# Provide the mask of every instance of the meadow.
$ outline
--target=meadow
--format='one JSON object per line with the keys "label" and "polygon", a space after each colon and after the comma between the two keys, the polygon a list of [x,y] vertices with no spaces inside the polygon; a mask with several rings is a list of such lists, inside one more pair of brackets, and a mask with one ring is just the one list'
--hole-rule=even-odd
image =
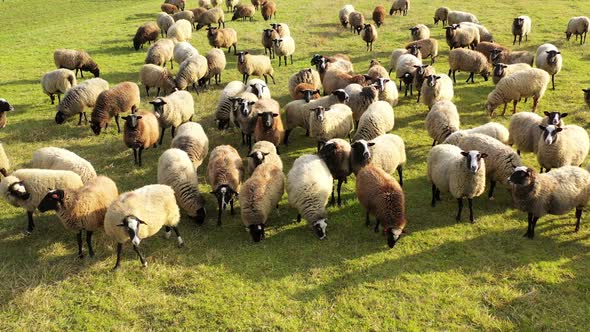
{"label": "meadow", "polygon": [[[224,214],[222,227],[215,226],[216,204],[203,177],[205,166],[199,168],[200,190],[206,194],[208,218],[200,228],[184,217],[179,228],[187,246],[180,249],[159,235],[141,242],[150,266],[142,268],[130,245],[125,246],[121,269],[113,274],[116,245],[102,233],[95,235],[96,258],[77,259],[75,234],[65,231],[54,213],[37,214],[35,232],[25,236],[26,214],[0,200],[0,330],[311,330],[535,330],[586,330],[590,324],[590,226],[583,219],[581,231],[574,234],[574,213],[541,218],[534,240],[523,239],[527,215],[512,208],[508,191],[499,187],[494,202],[482,197],[475,199],[476,224],[455,221],[456,201],[447,194],[436,208],[430,208],[430,185],[426,177],[426,158],[432,142],[423,126],[427,107],[403,96],[395,109],[395,132],[404,139],[408,156],[404,182],[409,233],[390,251],[384,236],[363,225],[365,213],[356,200],[353,176],[343,188],[343,206],[329,208],[327,239],[319,241],[305,223],[295,223],[296,211],[289,207],[285,194],[276,213],[271,214],[266,240],[254,245],[242,226],[239,215]],[[38,82],[42,74],[54,69],[52,52],[57,48],[85,49],[100,64],[101,76],[112,85],[124,81],[136,82],[147,50],[133,51],[132,38],[139,25],[156,19],[160,0],[7,0],[0,4],[0,46],[0,96],[16,106],[0,136],[14,169],[26,166],[35,150],[48,145],[66,148],[91,161],[98,173],[112,177],[121,192],[156,182],[158,157],[171,142],[167,132],[163,147],[143,152],[143,168],[134,167],[132,154],[112,126],[99,136],[72,121],[58,127],[54,121],[55,110]],[[528,42],[514,48],[533,51],[547,41],[559,47],[564,59],[563,71],[556,78],[556,91],[547,91],[538,109],[570,113],[567,122],[588,128],[590,119],[581,89],[590,87],[590,45],[565,40],[564,30],[570,17],[590,14],[587,0],[503,0],[499,1],[413,0],[408,16],[387,16],[370,54],[360,37],[339,26],[338,9],[350,2],[369,19],[375,5],[391,6],[391,1],[348,1],[276,0],[278,7],[276,22],[288,23],[297,46],[294,65],[279,67],[274,59],[276,85],[269,84],[273,96],[283,106],[290,101],[287,86],[289,75],[309,66],[313,54],[346,53],[351,57],[357,72],[365,73],[373,57],[387,65],[391,51],[409,42],[409,27],[421,22],[428,25],[441,47],[435,67],[441,72],[448,72],[448,50],[441,25],[433,26],[433,10],[442,5],[476,14],[501,45],[512,45],[511,22],[518,14],[532,17],[533,29]],[[204,125],[212,147],[231,143],[245,156],[237,129],[219,132],[212,117],[224,83],[242,79],[236,68],[236,57],[229,54],[222,84],[195,95],[195,120]],[[468,74],[460,73],[457,78],[454,101],[460,111],[462,126],[468,128],[491,121],[484,109],[486,97],[494,86],[477,75],[474,84],[465,84]],[[268,25],[257,12],[254,22],[231,22],[231,14],[226,13],[227,26],[238,30],[238,49],[263,54],[260,35]],[[297,128],[291,135],[291,145],[281,150],[286,173],[299,155],[315,152],[316,143]],[[210,48],[204,30],[193,33],[192,44],[204,55]],[[527,153],[523,160],[527,166],[539,168],[535,156]],[[151,109],[150,99],[142,91],[142,108]],[[519,111],[529,111],[531,101],[519,104]],[[508,116],[492,119],[508,125]],[[197,0],[188,0],[187,8],[197,7]]]}

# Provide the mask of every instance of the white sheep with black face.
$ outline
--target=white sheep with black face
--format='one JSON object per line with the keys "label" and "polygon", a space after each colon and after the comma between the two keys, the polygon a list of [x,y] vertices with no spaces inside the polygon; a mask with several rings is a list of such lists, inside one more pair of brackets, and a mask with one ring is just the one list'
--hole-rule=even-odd
{"label": "white sheep with black face", "polygon": [[580,166],[587,156],[590,149],[590,140],[588,134],[584,128],[574,125],[570,125],[559,127],[552,125],[542,126],[544,125],[538,125],[542,133],[537,145],[537,159],[541,167],[541,173],[544,167],[548,171],[552,169],[570,165],[575,166]]}

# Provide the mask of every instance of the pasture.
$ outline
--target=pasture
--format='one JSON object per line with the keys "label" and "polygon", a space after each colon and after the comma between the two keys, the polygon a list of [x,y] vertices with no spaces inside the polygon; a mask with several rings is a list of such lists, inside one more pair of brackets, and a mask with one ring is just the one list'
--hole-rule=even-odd
{"label": "pasture", "polygon": [[[493,202],[482,196],[474,200],[476,223],[471,225],[464,210],[462,223],[455,223],[456,201],[446,193],[435,209],[430,207],[431,188],[426,176],[426,159],[432,141],[423,126],[428,107],[400,94],[393,131],[404,139],[408,156],[404,185],[409,234],[390,250],[382,233],[377,234],[364,224],[365,212],[356,200],[354,176],[343,187],[343,206],[329,208],[327,239],[319,241],[306,223],[295,223],[297,212],[288,206],[286,193],[277,212],[271,214],[266,240],[255,245],[241,224],[238,203],[235,216],[224,213],[222,228],[215,225],[217,205],[203,176],[207,161],[198,171],[200,187],[207,200],[207,221],[199,227],[183,216],[180,227],[186,246],[180,249],[160,234],[141,243],[150,266],[142,268],[130,245],[125,246],[121,269],[113,274],[116,244],[102,233],[95,235],[96,258],[77,259],[75,234],[66,232],[54,213],[36,214],[36,230],[25,236],[26,214],[0,200],[0,330],[328,330],[586,330],[590,324],[590,228],[586,212],[580,232],[574,233],[574,211],[563,216],[546,216],[540,220],[534,240],[525,239],[526,213],[513,209],[508,191],[500,186]],[[0,97],[9,100],[17,110],[8,114],[8,126],[0,131],[0,137],[14,169],[26,166],[35,150],[48,145],[66,148],[89,160],[99,173],[114,179],[122,193],[157,181],[157,161],[171,141],[168,130],[162,147],[144,151],[142,168],[134,166],[132,154],[112,125],[98,137],[74,120],[60,126],[54,123],[55,110],[38,82],[42,74],[54,69],[52,52],[58,48],[85,49],[100,66],[101,76],[112,85],[125,81],[138,82],[147,47],[135,52],[131,41],[139,25],[156,19],[161,1],[107,0],[7,0],[0,4],[0,20],[5,24],[0,33]],[[538,109],[570,113],[566,123],[589,127],[590,117],[581,89],[590,87],[590,45],[565,40],[564,30],[570,17],[590,14],[587,0],[505,0],[483,2],[413,0],[408,16],[387,16],[370,54],[359,36],[339,26],[338,10],[350,1],[277,0],[277,19],[266,22],[257,12],[254,22],[231,22],[231,13],[226,13],[226,25],[238,31],[238,49],[263,54],[260,35],[270,22],[287,22],[297,45],[293,65],[279,67],[274,59],[276,85],[269,84],[273,97],[283,106],[291,100],[286,85],[291,74],[309,66],[313,54],[348,53],[358,73],[365,73],[374,57],[387,67],[391,51],[410,41],[408,28],[421,22],[428,25],[441,50],[435,66],[440,73],[448,72],[448,50],[441,25],[433,26],[433,10],[442,5],[476,14],[501,45],[512,46],[511,22],[518,14],[531,16],[533,26],[529,41],[516,48],[533,51],[547,41],[559,47],[564,59],[563,71],[556,76],[556,91],[547,90]],[[231,80],[241,80],[234,55],[227,55],[228,64],[222,76],[223,83],[194,96],[195,120],[203,125],[210,140],[210,149],[221,144],[231,144],[246,156],[237,128],[222,133],[216,128],[213,116],[221,88]],[[465,84],[468,74],[458,73],[454,101],[460,112],[462,127],[469,128],[491,121],[483,108],[487,96],[494,84],[476,75],[474,84]],[[291,135],[289,148],[280,147],[286,173],[299,155],[316,152],[316,143],[297,128]],[[392,2],[360,0],[350,2],[370,20],[374,5],[384,5],[388,12]],[[193,33],[192,44],[204,55],[210,48],[204,30]],[[539,169],[534,154],[523,155],[525,165]],[[141,86],[142,108],[152,110],[144,91]],[[531,100],[518,106],[518,111],[530,111]],[[507,125],[510,114],[493,119]],[[187,8],[197,7],[197,0],[187,0]]]}

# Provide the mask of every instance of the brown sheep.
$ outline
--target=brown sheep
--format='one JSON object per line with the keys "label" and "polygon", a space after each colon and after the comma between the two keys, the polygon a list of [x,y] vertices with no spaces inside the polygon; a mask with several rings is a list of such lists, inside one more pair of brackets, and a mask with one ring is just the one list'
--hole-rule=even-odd
{"label": "brown sheep", "polygon": [[316,88],[313,84],[309,83],[300,83],[295,87],[294,92],[294,100],[298,100],[303,99],[307,102],[309,102],[312,100],[320,98],[320,90]]}
{"label": "brown sheep", "polygon": [[[274,47],[273,46],[273,40],[278,39],[280,38],[279,34],[273,29],[264,29],[262,35],[262,39],[261,39],[265,54],[269,54],[272,60],[273,58],[274,60],[275,56],[273,52]],[[267,49],[268,51],[270,53],[267,53]]]}
{"label": "brown sheep", "polygon": [[234,14],[232,18],[232,21],[234,21],[241,18],[243,22],[244,21],[248,18],[252,21],[256,10],[254,6],[249,4],[243,4],[245,5],[240,5],[236,6],[234,10]]}
{"label": "brown sheep", "polygon": [[384,7],[382,6],[376,6],[374,10],[372,16],[374,21],[378,28],[379,27],[384,23],[384,22],[386,14],[386,11]]}
{"label": "brown sheep", "polygon": [[481,42],[476,46],[475,50],[483,54],[486,58],[491,64],[491,54],[493,53],[494,49],[498,49],[502,52],[509,52],[509,49],[503,46],[496,43],[486,42]]}
{"label": "brown sheep", "polygon": [[209,27],[205,29],[208,30],[207,37],[211,46],[217,48],[228,48],[228,53],[230,53],[232,45],[234,49],[234,55],[236,55],[237,49],[237,33],[234,29],[230,28],[223,28],[221,29],[213,27]]}
{"label": "brown sheep", "polygon": [[254,131],[255,141],[268,141],[274,144],[277,148],[277,154],[280,154],[278,146],[284,139],[285,132],[280,113],[280,106],[278,102],[272,99],[266,98],[257,101],[253,107],[253,112],[258,115],[256,126]]}
{"label": "brown sheep", "polygon": [[172,4],[167,3],[163,3],[161,6],[161,11],[166,12],[166,13],[171,15],[179,11],[178,7]]}
{"label": "brown sheep", "polygon": [[251,4],[253,5],[256,10],[258,10],[261,4],[261,1],[259,0],[251,0]]}
{"label": "brown sheep", "polygon": [[91,122],[90,126],[95,135],[99,135],[102,129],[108,127],[108,123],[114,115],[117,126],[118,132],[120,134],[119,113],[130,111],[132,114],[136,110],[140,103],[140,96],[139,87],[134,82],[123,82],[110,89],[102,92],[98,95],[95,105],[91,114]]}
{"label": "brown sheep", "polygon": [[142,166],[142,151],[151,147],[156,147],[158,142],[160,129],[159,128],[159,122],[153,113],[143,110],[127,116],[121,118],[126,121],[124,128],[124,141],[125,145],[133,150],[134,164],[140,167]]}
{"label": "brown sheep", "polygon": [[262,15],[265,21],[267,21],[273,17],[273,15],[276,20],[276,3],[273,1],[266,1],[262,4],[261,11]]}
{"label": "brown sheep", "polygon": [[150,44],[157,39],[160,33],[160,29],[155,22],[149,22],[139,27],[133,39],[134,50],[139,50],[139,48],[143,48],[143,46],[147,41],[149,45]]}
{"label": "brown sheep", "polygon": [[236,149],[229,145],[220,145],[213,149],[209,157],[209,162],[207,168],[206,179],[212,190],[211,193],[216,196],[218,203],[218,218],[217,225],[221,227],[221,215],[223,210],[230,204],[231,208],[231,214],[234,215],[233,198],[238,195],[242,181],[244,172],[242,159]]}
{"label": "brown sheep", "polygon": [[[434,64],[435,59],[438,55],[438,44],[437,40],[432,38],[427,39],[423,39],[412,42],[406,45],[406,49],[411,50],[409,49],[414,47],[419,49],[422,58],[431,57],[431,64]],[[411,53],[415,55],[417,54]]]}

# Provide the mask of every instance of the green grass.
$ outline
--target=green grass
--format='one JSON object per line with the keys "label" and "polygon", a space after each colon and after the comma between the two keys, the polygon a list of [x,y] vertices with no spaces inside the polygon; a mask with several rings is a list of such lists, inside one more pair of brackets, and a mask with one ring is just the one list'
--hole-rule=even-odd
{"label": "green grass", "polygon": [[[101,330],[106,329],[161,330],[169,328],[191,330],[584,330],[590,325],[590,230],[585,222],[580,233],[573,233],[574,214],[542,217],[534,241],[522,239],[526,227],[525,214],[512,208],[507,190],[499,189],[496,200],[475,199],[477,224],[454,223],[456,204],[447,194],[435,209],[429,207],[430,187],[425,176],[426,158],[431,142],[422,124],[427,108],[404,97],[396,108],[396,132],[405,139],[408,157],[405,187],[409,234],[390,251],[383,236],[364,226],[364,212],[354,197],[354,178],[345,186],[343,207],[329,209],[328,239],[318,242],[307,225],[294,223],[296,214],[283,197],[278,214],[272,215],[266,241],[254,245],[236,217],[224,216],[224,227],[216,228],[214,198],[206,193],[209,216],[204,227],[197,227],[184,218],[180,228],[187,245],[182,249],[158,235],[141,243],[150,267],[142,269],[134,252],[126,245],[121,270],[112,274],[116,246],[102,234],[96,235],[96,259],[77,260],[75,235],[65,231],[53,213],[36,216],[37,228],[30,237],[22,234],[27,220],[22,210],[0,202],[0,330]],[[155,19],[160,1],[34,0],[26,1],[8,0],[0,4],[0,18],[5,27],[0,32],[0,95],[16,106],[0,136],[15,169],[26,166],[34,150],[49,145],[68,148],[92,162],[99,173],[112,177],[124,192],[156,181],[157,159],[164,148],[144,153],[144,168],[133,167],[132,156],[112,127],[96,138],[87,127],[77,127],[73,121],[58,127],[54,122],[54,108],[41,90],[39,79],[44,72],[54,69],[52,51],[60,47],[86,49],[101,66],[101,75],[113,85],[125,80],[136,81],[146,51],[133,51],[131,39],[140,23]],[[412,24],[427,23],[442,46],[436,69],[446,73],[448,52],[441,27],[432,28],[433,9],[442,5],[475,13],[502,44],[511,45],[511,18],[524,13],[533,19],[533,32],[522,48],[533,51],[544,42],[556,43],[564,56],[564,68],[557,78],[557,91],[547,91],[539,109],[571,113],[566,121],[587,127],[590,120],[583,102],[581,89],[590,86],[590,44],[581,46],[563,39],[568,17],[588,14],[587,0],[550,1],[513,0],[480,2],[415,0],[407,17],[387,17],[372,54],[366,53],[363,40],[338,26],[337,13],[345,1],[278,0],[278,21],[288,23],[297,44],[294,66],[276,68],[277,85],[271,85],[272,95],[283,105],[288,102],[287,80],[292,73],[308,66],[313,53],[349,53],[358,72],[365,72],[372,57],[387,63],[390,51],[406,44]],[[483,106],[493,84],[477,76],[475,85],[462,83],[468,75],[461,73],[455,88],[456,102],[465,128],[488,122]],[[237,131],[222,133],[214,129],[213,114],[221,86],[195,96],[197,120],[205,126],[213,147],[223,143],[233,144],[244,154]],[[260,33],[268,24],[257,14],[255,22],[227,22],[239,32],[239,48],[261,54]],[[282,155],[287,171],[297,156],[315,151],[315,143],[298,130],[292,133],[293,144]],[[223,82],[242,78],[235,68],[235,57],[230,56]],[[209,50],[204,31],[198,31],[191,42],[204,54]],[[375,1],[364,0],[353,3],[369,20]],[[533,155],[525,155],[526,165],[539,167]],[[519,105],[519,111],[530,110],[530,103]],[[142,97],[142,106],[149,109],[148,98]],[[494,119],[507,124],[508,117]],[[189,9],[198,1],[189,0]],[[392,2],[381,2],[388,9]],[[203,181],[203,166],[198,173]]]}

